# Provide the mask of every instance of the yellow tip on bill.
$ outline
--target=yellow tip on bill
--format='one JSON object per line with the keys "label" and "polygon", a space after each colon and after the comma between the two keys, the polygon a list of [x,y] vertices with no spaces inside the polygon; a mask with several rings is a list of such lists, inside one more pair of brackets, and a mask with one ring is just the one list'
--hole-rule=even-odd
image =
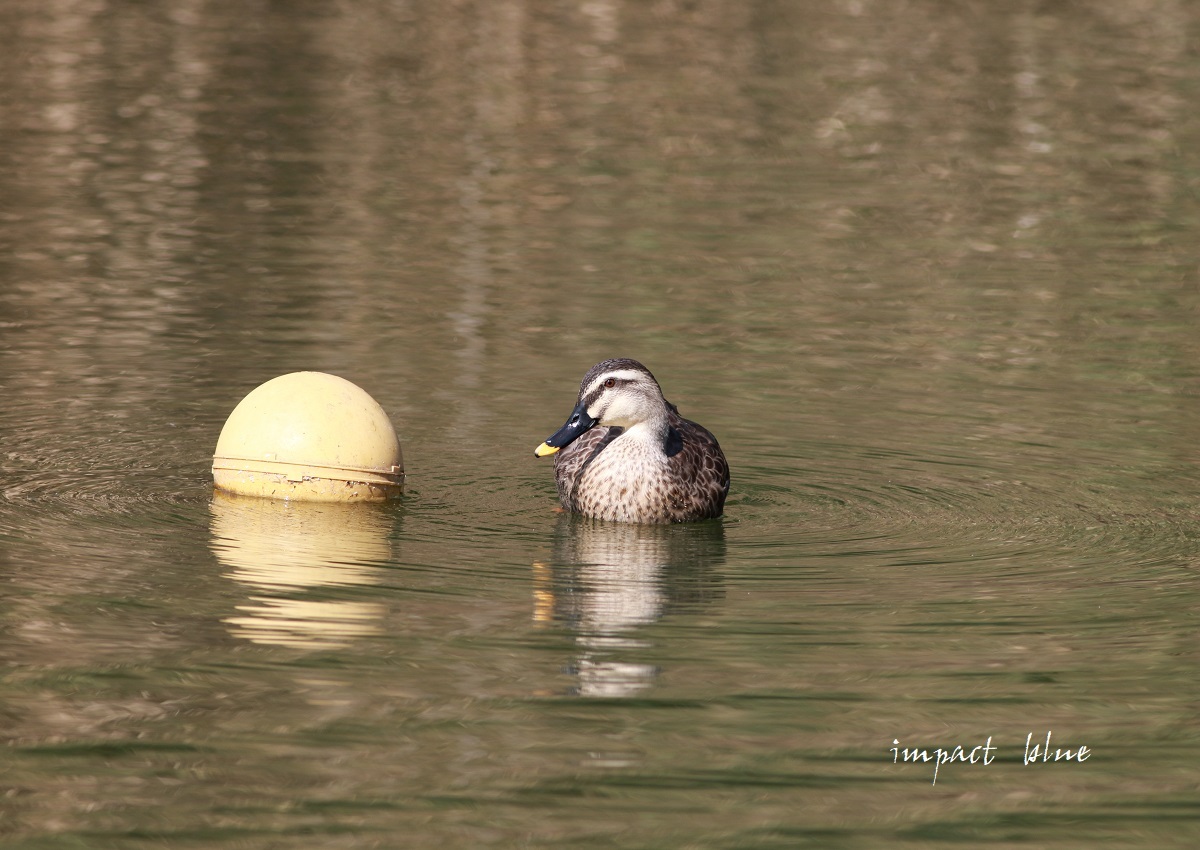
{"label": "yellow tip on bill", "polygon": [[559,447],[551,447],[545,441],[535,449],[535,456],[542,457],[551,455],[559,451]]}

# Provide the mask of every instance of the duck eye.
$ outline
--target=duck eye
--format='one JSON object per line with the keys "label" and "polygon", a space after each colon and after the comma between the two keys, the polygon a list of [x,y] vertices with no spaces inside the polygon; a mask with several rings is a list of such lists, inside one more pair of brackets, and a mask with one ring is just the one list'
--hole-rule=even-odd
{"label": "duck eye", "polygon": [[613,388],[616,384],[616,380],[612,378],[608,378],[610,379],[605,380],[603,385],[607,388]]}

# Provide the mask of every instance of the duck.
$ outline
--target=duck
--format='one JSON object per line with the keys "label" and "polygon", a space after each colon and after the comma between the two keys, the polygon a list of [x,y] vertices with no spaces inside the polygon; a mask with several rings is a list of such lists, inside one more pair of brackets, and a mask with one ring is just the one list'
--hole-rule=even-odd
{"label": "duck", "polygon": [[667,401],[657,380],[645,366],[634,359],[620,358],[598,362],[584,376],[574,408],[564,425],[535,449],[535,457],[555,456],[554,472],[562,508],[594,519],[649,524],[692,522],[720,517],[730,488],[729,466],[715,436],[702,426],[681,416],[676,406]]}

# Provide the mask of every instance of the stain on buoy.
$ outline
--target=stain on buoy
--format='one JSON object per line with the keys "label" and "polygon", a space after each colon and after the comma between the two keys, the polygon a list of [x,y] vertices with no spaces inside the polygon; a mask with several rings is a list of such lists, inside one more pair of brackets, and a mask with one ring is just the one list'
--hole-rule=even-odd
{"label": "stain on buoy", "polygon": [[216,488],[241,495],[309,501],[382,501],[401,496],[404,478],[402,453],[397,433],[385,411],[369,394],[348,380],[321,372],[296,372],[277,377],[257,387],[236,406],[222,429],[213,458],[212,471]]}

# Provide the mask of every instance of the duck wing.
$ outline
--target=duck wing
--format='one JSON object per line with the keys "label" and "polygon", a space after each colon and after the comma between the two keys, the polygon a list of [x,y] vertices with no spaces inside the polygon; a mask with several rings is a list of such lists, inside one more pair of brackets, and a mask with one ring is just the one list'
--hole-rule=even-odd
{"label": "duck wing", "polygon": [[714,435],[702,426],[679,415],[674,405],[670,405],[670,429],[666,450],[673,476],[670,498],[674,522],[719,517],[730,488],[730,473],[728,463]]}

